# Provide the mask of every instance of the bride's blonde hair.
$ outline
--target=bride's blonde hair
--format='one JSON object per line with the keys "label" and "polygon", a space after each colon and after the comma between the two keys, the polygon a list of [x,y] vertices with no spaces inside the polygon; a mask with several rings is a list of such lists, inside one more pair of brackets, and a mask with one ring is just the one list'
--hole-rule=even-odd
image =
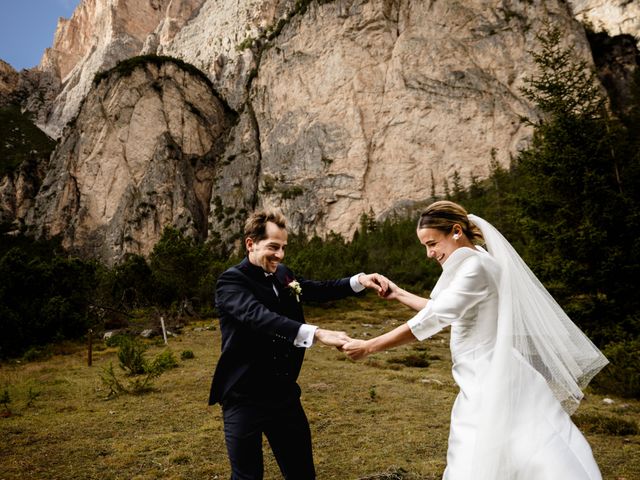
{"label": "bride's blonde hair", "polygon": [[479,244],[483,244],[484,240],[480,229],[468,219],[468,213],[461,205],[447,200],[444,200],[435,202],[428,206],[419,219],[417,229],[432,228],[448,233],[452,230],[455,224],[460,225],[464,234],[472,243]]}

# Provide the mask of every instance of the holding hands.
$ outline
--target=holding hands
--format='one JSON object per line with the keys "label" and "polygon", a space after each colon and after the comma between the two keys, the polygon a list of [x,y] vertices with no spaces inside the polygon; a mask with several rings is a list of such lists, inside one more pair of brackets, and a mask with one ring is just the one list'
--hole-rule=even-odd
{"label": "holding hands", "polygon": [[[328,330],[317,328],[315,335],[316,340],[327,345],[334,346],[344,353],[352,360],[361,360],[372,353],[408,343],[415,340],[407,324],[403,324],[395,329],[380,336],[369,340],[352,339],[345,332]],[[358,276],[358,282],[365,287],[374,289],[380,297],[390,300],[395,299],[417,310],[423,309],[428,300],[408,292],[401,288],[384,276],[377,273],[363,274]]]}
{"label": "holding hands", "polygon": [[371,274],[362,274],[358,276],[358,280],[360,284],[366,288],[370,288],[375,290],[379,296],[384,297],[389,293],[389,285],[391,282],[385,277],[377,273],[373,273]]}
{"label": "holding hands", "polygon": [[318,328],[315,333],[315,340],[329,346],[334,346],[340,349],[344,345],[352,340],[346,333],[347,332],[329,330]]}
{"label": "holding hands", "polygon": [[367,348],[367,342],[364,340],[359,340],[349,337],[346,333],[335,330],[327,330],[323,328],[317,328],[315,335],[315,339],[319,342],[336,348],[347,355],[352,360],[359,360],[365,357],[370,353]]}
{"label": "holding hands", "polygon": [[370,274],[362,274],[358,277],[358,281],[365,287],[374,289],[380,297],[390,300],[393,299],[397,299],[400,289],[396,284],[383,275],[376,273]]}
{"label": "holding hands", "polygon": [[352,339],[347,343],[342,346],[341,351],[345,353],[347,357],[353,360],[359,360],[364,358],[371,353],[368,348],[368,344],[366,340]]}
{"label": "holding hands", "polygon": [[330,330],[318,328],[315,333],[315,340],[329,346],[334,346],[339,350],[345,353],[351,360],[358,360],[365,357],[370,353],[367,348],[367,342],[363,340],[353,339],[348,336],[346,332]]}

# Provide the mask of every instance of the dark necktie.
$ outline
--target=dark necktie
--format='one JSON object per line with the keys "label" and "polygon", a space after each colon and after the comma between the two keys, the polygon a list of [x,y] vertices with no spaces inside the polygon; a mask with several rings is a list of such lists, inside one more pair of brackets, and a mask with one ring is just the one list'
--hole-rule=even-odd
{"label": "dark necktie", "polygon": [[276,278],[274,274],[270,273],[269,274],[265,274],[268,282],[271,285],[275,295],[279,297],[278,284],[277,278]]}

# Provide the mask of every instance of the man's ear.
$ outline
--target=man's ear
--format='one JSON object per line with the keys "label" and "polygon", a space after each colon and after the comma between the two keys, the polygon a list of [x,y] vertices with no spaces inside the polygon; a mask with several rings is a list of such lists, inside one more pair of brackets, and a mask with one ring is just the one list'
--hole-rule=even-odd
{"label": "man's ear", "polygon": [[245,240],[245,245],[246,249],[248,252],[252,251],[252,250],[254,243],[253,239],[249,237],[248,236]]}

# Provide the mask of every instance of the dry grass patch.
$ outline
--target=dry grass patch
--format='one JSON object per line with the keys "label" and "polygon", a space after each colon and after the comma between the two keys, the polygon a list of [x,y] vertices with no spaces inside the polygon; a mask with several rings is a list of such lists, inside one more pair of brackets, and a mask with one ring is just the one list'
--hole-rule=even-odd
{"label": "dry grass patch", "polygon": [[[213,322],[189,325],[180,336],[169,341],[179,365],[155,380],[153,392],[139,396],[123,395],[107,400],[107,391],[100,379],[100,370],[111,362],[117,365],[116,348],[105,348],[94,353],[94,367],[87,367],[84,347],[79,345],[47,360],[23,364],[7,363],[0,365],[0,396],[6,387],[11,415],[0,419],[0,478],[5,480],[48,479],[225,479],[229,477],[220,406],[206,406],[213,368],[220,349],[220,331],[203,329]],[[311,425],[318,479],[420,480],[440,478],[445,465],[450,410],[457,391],[452,379],[447,334],[441,334],[430,340],[376,355],[366,362],[351,362],[333,348],[317,345],[308,352],[300,379],[305,407]],[[364,338],[387,331],[412,316],[408,309],[370,297],[334,303],[326,308],[313,306],[307,309],[307,320],[325,327],[344,330],[354,337]],[[582,424],[605,479],[640,478],[640,435],[632,432],[613,435],[611,429],[594,429]],[[577,421],[610,418],[618,425],[640,419],[640,402],[615,400],[615,405],[603,405],[602,396],[589,394],[578,411]],[[265,449],[265,479],[282,478],[267,445]],[[388,363],[389,359],[406,359],[415,356],[428,359],[429,366],[421,368],[400,363]],[[164,346],[151,343],[148,351],[150,358],[164,350]],[[190,350],[195,358],[181,359],[181,352]]]}

